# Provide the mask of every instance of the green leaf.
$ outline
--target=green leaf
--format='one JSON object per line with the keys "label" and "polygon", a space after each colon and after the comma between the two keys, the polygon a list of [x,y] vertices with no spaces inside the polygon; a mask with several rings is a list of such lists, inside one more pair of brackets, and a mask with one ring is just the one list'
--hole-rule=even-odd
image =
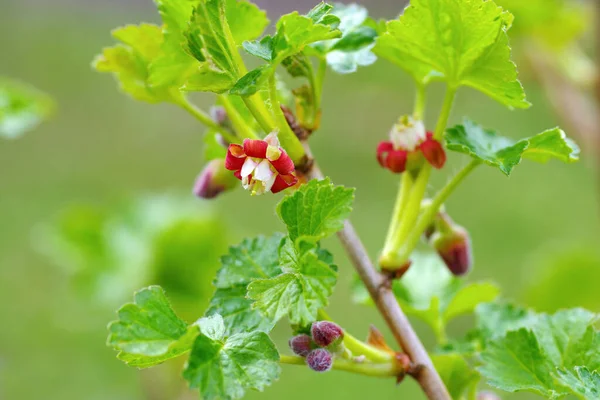
{"label": "green leaf", "polygon": [[320,252],[314,243],[299,241],[295,244],[291,239],[287,239],[280,248],[280,257],[283,273],[273,278],[255,280],[248,285],[248,297],[256,301],[253,306],[275,322],[287,315],[291,323],[295,324],[306,325],[316,320],[318,309],[327,307],[329,297],[332,293],[337,280],[336,268],[324,261],[330,259],[329,254]]}
{"label": "green leaf", "polygon": [[113,73],[120,85],[122,90],[138,100],[153,103],[165,101],[177,101],[179,94],[177,88],[162,87],[158,88],[152,87],[149,82],[151,65],[161,54],[161,47],[163,40],[163,35],[160,27],[148,24],[142,24],[138,26],[131,25],[116,29],[112,33],[113,37],[123,43],[114,47],[106,48],[94,61],[94,67],[100,72]]}
{"label": "green leaf", "polygon": [[233,95],[248,96],[252,95],[263,89],[266,85],[270,76],[275,72],[272,67],[268,65],[264,65],[249,72],[237,81],[231,88],[229,93]]}
{"label": "green leaf", "polygon": [[269,20],[265,11],[261,10],[258,6],[249,1],[243,0],[226,0],[226,19],[231,31],[234,40],[237,45],[241,45],[246,41],[253,40],[261,35],[269,24]]}
{"label": "green leaf", "polygon": [[508,392],[528,390],[550,399],[559,397],[563,392],[556,384],[551,375],[555,368],[542,350],[536,337],[532,331],[522,328],[520,330],[509,332],[503,340],[491,342],[481,356],[483,364],[479,371],[488,379],[488,384]]}
{"label": "green leaf", "polygon": [[47,119],[54,109],[54,103],[51,98],[47,95],[29,85],[19,82],[0,77],[0,136],[11,139],[16,138],[28,131],[35,129],[43,120]]}
{"label": "green leaf", "polygon": [[567,370],[558,369],[558,376],[561,383],[570,388],[572,392],[578,395],[583,399],[590,400],[600,400],[600,375],[598,371],[591,372],[587,367],[575,367],[574,370],[566,371]]}
{"label": "green leaf", "polygon": [[277,210],[279,217],[287,226],[290,238],[294,241],[301,236],[309,237],[316,241],[331,235],[343,228],[343,223],[352,210],[352,205],[354,198],[354,189],[349,189],[342,186],[334,186],[328,178],[321,180],[313,180],[302,186],[294,193],[285,197],[278,205]]}
{"label": "green leaf", "polygon": [[496,5],[493,1],[469,0],[454,2],[443,0],[413,0],[398,20],[387,22],[387,32],[378,38],[374,51],[377,55],[390,61],[409,72],[419,84],[425,84],[434,79],[443,79],[454,89],[462,85],[474,87],[508,107],[526,108],[530,105],[525,99],[525,94],[517,76],[516,66],[510,59],[510,50],[506,33],[512,21],[512,15]]}
{"label": "green leaf", "polygon": [[187,324],[176,316],[167,299],[163,289],[157,286],[152,286],[134,293],[134,303],[124,305],[118,312],[119,320],[111,323],[109,327],[108,345],[119,351],[118,358],[130,365],[140,368],[149,367],[186,353],[190,348],[198,332],[197,328],[193,326],[188,328]]}
{"label": "green leaf", "polygon": [[453,400],[454,399],[461,399],[468,389],[479,382],[480,376],[466,361],[461,355],[453,353],[447,354],[436,354],[432,355],[432,360],[436,369],[446,386]]}
{"label": "green leaf", "polygon": [[229,248],[229,253],[221,258],[222,266],[218,272],[214,284],[217,289],[212,299],[206,315],[221,314],[228,333],[237,333],[249,331],[260,331],[269,332],[277,322],[265,315],[259,310],[252,308],[252,301],[246,297],[248,284],[258,279],[267,279],[275,277],[282,273],[279,262],[279,248],[283,238],[280,233],[267,238],[262,236],[252,239],[245,239],[240,245]]}
{"label": "green leaf", "polygon": [[559,128],[550,129],[539,134],[516,142],[508,138],[497,135],[494,131],[485,129],[471,121],[465,120],[462,125],[456,126],[447,130],[445,134],[446,145],[448,149],[469,155],[475,159],[498,168],[505,174],[509,176],[515,166],[519,164],[523,158],[542,163],[554,158],[568,163],[577,161],[579,157],[579,148],[573,141],[566,137],[565,133]]}
{"label": "green leaf", "polygon": [[507,303],[484,303],[477,306],[476,310],[477,328],[480,332],[482,337],[486,340],[500,338],[504,336],[508,331],[515,330],[525,327],[531,328],[537,319],[536,313],[524,308]]}
{"label": "green leaf", "polygon": [[226,399],[237,399],[243,397],[247,389],[253,389],[261,391],[279,377],[280,369],[278,362],[279,355],[275,346],[266,334],[261,332],[238,333],[227,337],[222,317],[218,314],[211,317],[200,319],[197,323],[201,332],[195,340],[188,362],[183,374],[184,378],[190,383],[190,387],[199,389],[203,399],[209,400]]}

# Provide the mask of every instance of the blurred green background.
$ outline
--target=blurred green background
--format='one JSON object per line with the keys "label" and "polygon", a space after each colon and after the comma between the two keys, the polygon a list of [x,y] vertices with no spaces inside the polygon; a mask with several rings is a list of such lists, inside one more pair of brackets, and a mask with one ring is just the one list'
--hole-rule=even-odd
{"label": "blurred green background", "polygon": [[[105,287],[107,302],[94,301],[72,289],[69,273],[46,254],[50,232],[45,228],[75,204],[105,212],[130,208],[132,199],[147,194],[180,193],[190,215],[212,215],[206,225],[187,227],[198,234],[198,240],[176,245],[194,252],[184,261],[210,271],[217,267],[219,253],[248,235],[269,234],[281,228],[273,211],[279,196],[250,197],[240,189],[211,203],[193,199],[190,188],[202,166],[202,129],[192,117],[172,106],[141,104],[119,93],[111,77],[93,72],[89,63],[102,47],[113,43],[108,31],[125,23],[154,22],[158,19],[151,1],[9,1],[2,4],[0,15],[0,74],[26,81],[51,94],[59,105],[54,118],[17,141],[0,141],[0,325],[0,399],[14,400],[45,399],[166,399],[163,381],[179,367],[171,363],[141,374],[117,360],[113,351],[105,346],[106,325],[121,302],[130,300],[132,292],[118,293],[119,288],[145,281],[177,279],[133,269],[139,261],[128,259],[118,261],[123,268],[132,268],[119,285]],[[474,243],[475,269],[470,278],[497,280],[506,297],[546,310],[581,305],[600,312],[597,284],[600,280],[600,231],[598,186],[591,159],[575,164],[552,163],[545,165],[524,162],[509,179],[490,167],[477,170],[446,205],[455,220],[469,229]],[[405,74],[383,61],[347,77],[329,74],[325,85],[322,128],[311,141],[322,168],[336,183],[358,188],[353,220],[373,259],[381,248],[396,191],[397,177],[380,169],[373,152],[399,114],[412,109],[413,87]],[[248,399],[363,398],[423,398],[411,379],[397,387],[391,382],[336,372],[322,376],[294,366],[284,368],[281,380],[263,393],[249,393]],[[464,88],[460,93],[451,120],[458,123],[464,114],[511,137],[524,137],[559,124],[539,86],[524,81],[532,108],[526,111],[510,111],[482,95]],[[334,239],[323,244],[334,252],[342,273],[329,312],[347,329],[361,338],[372,322],[386,332],[384,322],[374,310],[351,304],[349,292],[354,270]],[[271,19],[296,7],[304,11],[310,4],[256,1],[270,12]],[[160,247],[167,253],[153,254],[152,262],[167,265],[182,255],[172,249],[168,235]],[[393,17],[402,6],[369,0],[372,16]],[[467,160],[453,154],[445,171],[436,174],[433,184],[440,184]],[[182,300],[179,310],[191,320],[202,314],[202,304]],[[442,87],[432,86],[429,124],[440,106],[435,95]],[[275,330],[277,344],[283,349],[289,330],[283,325]],[[416,326],[429,346],[434,340],[427,328],[416,320]],[[470,320],[453,324],[453,333],[461,334]],[[199,105],[210,106],[212,95],[198,96]],[[209,294],[210,275],[200,278]],[[212,244],[201,251],[202,238]],[[505,397],[524,399],[531,396],[515,395]]]}

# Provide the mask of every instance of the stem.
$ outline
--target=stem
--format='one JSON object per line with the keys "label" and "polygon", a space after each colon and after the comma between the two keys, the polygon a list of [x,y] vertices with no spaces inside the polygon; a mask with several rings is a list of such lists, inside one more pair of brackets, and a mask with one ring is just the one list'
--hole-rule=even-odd
{"label": "stem", "polygon": [[266,117],[261,111],[257,104],[256,100],[255,95],[248,97],[242,96],[242,99],[250,112],[259,124],[263,130],[267,134],[276,130],[276,126],[272,123],[271,119]]}
{"label": "stem", "polygon": [[[413,375],[429,399],[434,400],[452,400],[443,382],[434,367],[428,354],[399,305],[391,289],[385,285],[387,279],[375,269],[365,248],[350,221],[345,221],[343,230],[338,232],[338,236],[363,282],[398,343],[414,363],[422,367]],[[316,163],[308,174],[308,178],[323,179],[324,177]]]}
{"label": "stem", "polygon": [[322,90],[325,76],[327,67],[327,63],[326,59],[320,59],[319,62],[316,78],[314,83],[315,103],[315,116],[316,116],[321,107],[322,94]]}
{"label": "stem", "polygon": [[460,171],[436,194],[431,203],[422,213],[407,239],[403,242],[398,259],[403,259],[408,258],[416,246],[422,234],[431,223],[442,204],[446,201],[449,196],[456,188],[481,162],[477,160],[473,160]]}
{"label": "stem", "polygon": [[233,105],[227,96],[223,95],[219,95],[219,99],[221,103],[225,109],[230,120],[235,130],[240,138],[244,138],[259,139],[258,135],[254,131],[243,119],[239,113]]}
{"label": "stem", "polygon": [[215,130],[221,134],[228,142],[233,143],[238,141],[237,137],[227,130],[215,122],[207,113],[196,106],[190,102],[187,98],[183,98],[182,100],[176,103],[176,104],[180,106],[187,111],[199,121],[207,127]]}
{"label": "stem", "polygon": [[413,184],[413,176],[409,173],[403,173],[399,190],[394,208],[384,247],[383,254],[387,254],[393,252],[393,239],[396,234],[402,215],[408,201],[410,192]]}
{"label": "stem", "polygon": [[283,147],[287,152],[296,165],[303,160],[305,156],[304,148],[299,140],[291,129],[281,109],[277,91],[275,74],[273,72],[269,78],[269,92],[272,109],[279,131],[279,138]]}
{"label": "stem", "polygon": [[438,121],[434,135],[435,140],[441,141],[444,132],[446,128],[456,93],[457,89],[453,87],[448,87],[445,96],[441,112]]}
{"label": "stem", "polygon": [[426,100],[426,86],[418,83],[416,89],[416,95],[413,116],[415,120],[423,120],[425,108]]}
{"label": "stem", "polygon": [[[405,372],[395,362],[379,363],[359,363],[339,358],[333,361],[332,369],[337,370],[351,372],[358,374],[374,377],[395,377]],[[294,356],[280,355],[280,362],[284,364],[295,365],[306,365],[306,361],[303,357]]]}

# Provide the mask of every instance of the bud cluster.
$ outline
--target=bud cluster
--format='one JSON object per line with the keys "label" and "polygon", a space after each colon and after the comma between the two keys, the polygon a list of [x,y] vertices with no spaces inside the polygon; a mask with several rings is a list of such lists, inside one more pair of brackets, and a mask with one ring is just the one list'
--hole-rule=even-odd
{"label": "bud cluster", "polygon": [[306,334],[302,334],[295,336],[289,340],[289,346],[296,355],[306,358],[307,365],[313,370],[319,372],[325,372],[330,370],[333,364],[333,360],[335,355],[343,351],[343,343],[344,332],[342,328],[333,322],[327,321],[317,321],[312,324],[310,331],[311,335]]}

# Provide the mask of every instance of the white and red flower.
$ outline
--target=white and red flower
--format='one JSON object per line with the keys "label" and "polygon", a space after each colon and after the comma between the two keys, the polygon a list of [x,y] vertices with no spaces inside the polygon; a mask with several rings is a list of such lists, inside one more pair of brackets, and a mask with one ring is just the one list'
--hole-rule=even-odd
{"label": "white and red flower", "polygon": [[416,121],[409,117],[404,117],[390,130],[390,140],[381,142],[377,148],[377,159],[381,166],[395,173],[402,173],[407,170],[410,170],[421,165],[423,156],[434,168],[442,168],[446,160],[446,154],[441,144],[437,140],[433,139],[433,133],[426,131],[422,121]]}
{"label": "white and red flower", "polygon": [[259,195],[269,191],[277,193],[296,184],[298,180],[294,172],[295,167],[293,162],[284,149],[280,147],[279,141],[275,133],[271,133],[263,140],[244,139],[243,145],[233,144],[229,146],[224,166],[229,170],[234,171],[234,176],[241,180],[244,188],[251,191],[255,195]]}

